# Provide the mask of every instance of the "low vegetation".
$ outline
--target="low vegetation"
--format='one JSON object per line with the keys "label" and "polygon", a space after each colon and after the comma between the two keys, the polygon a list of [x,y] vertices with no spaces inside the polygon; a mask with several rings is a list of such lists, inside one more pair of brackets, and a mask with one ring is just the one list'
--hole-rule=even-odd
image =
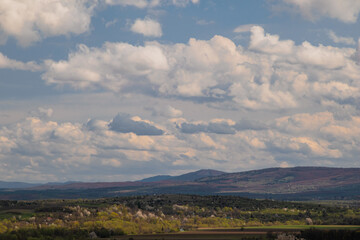
{"label": "low vegetation", "polygon": [[[346,231],[338,234],[359,234],[355,231],[360,223],[360,209],[355,207],[334,206],[317,204],[310,204],[264,200],[254,200],[245,198],[229,196],[166,195],[153,195],[149,196],[123,197],[93,200],[84,199],[80,200],[49,200],[27,201],[0,201],[0,239],[87,239],[93,237],[100,237],[107,238],[115,236],[138,234],[148,234],[171,233],[209,228],[238,229],[239,231],[250,228],[291,229],[299,234],[300,230],[318,225],[327,225],[329,230],[333,224],[336,230],[341,225],[349,225]],[[311,234],[336,234],[332,232],[319,230]],[[306,239],[312,239],[309,235]]]}

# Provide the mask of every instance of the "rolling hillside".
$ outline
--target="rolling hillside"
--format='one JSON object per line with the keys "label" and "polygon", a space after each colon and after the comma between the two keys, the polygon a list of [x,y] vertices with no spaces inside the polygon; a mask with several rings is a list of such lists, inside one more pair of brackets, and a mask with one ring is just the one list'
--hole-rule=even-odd
{"label": "rolling hillside", "polygon": [[184,174],[177,176],[164,175],[160,175],[140,180],[140,182],[149,182],[168,181],[194,181],[202,178],[209,177],[213,177],[225,174],[225,172],[209,169],[204,169],[197,171]]}
{"label": "rolling hillside", "polygon": [[58,185],[44,185],[20,190],[16,189],[0,190],[0,199],[33,199],[56,198],[93,198],[119,196],[159,194],[188,194],[211,195],[234,195],[255,198],[261,198],[285,200],[311,200],[322,199],[326,200],[341,199],[360,199],[360,168],[336,168],[314,167],[296,167],[292,168],[273,168],[234,173],[226,173],[214,170],[202,170],[178,176],[166,176],[162,179],[161,175],[139,181],[131,182],[103,182],[89,183],[81,182]]}
{"label": "rolling hillside", "polygon": [[360,168],[337,168],[315,167],[295,167],[293,168],[273,168],[258,170],[235,173],[224,174],[219,176],[206,177],[198,180],[198,182],[220,185],[228,185],[236,189],[232,190],[224,190],[221,192],[241,192],[262,193],[281,194],[298,193],[302,192],[323,190],[328,188],[332,188],[350,186],[356,184],[360,184]]}

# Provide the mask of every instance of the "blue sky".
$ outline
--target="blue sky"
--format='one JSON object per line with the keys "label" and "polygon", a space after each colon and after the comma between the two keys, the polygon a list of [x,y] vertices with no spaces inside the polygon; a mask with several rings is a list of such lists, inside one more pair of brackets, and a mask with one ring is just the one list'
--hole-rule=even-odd
{"label": "blue sky", "polygon": [[209,168],[232,172],[271,167],[309,166],[348,167],[359,167],[360,123],[359,106],[360,88],[360,53],[358,49],[360,1],[354,0],[277,0],[225,0],[219,1],[201,0],[55,0],[18,1],[4,0],[0,5],[0,180],[38,182],[78,180],[83,181],[113,181],[134,180],[158,174],[177,174],[205,168]]}

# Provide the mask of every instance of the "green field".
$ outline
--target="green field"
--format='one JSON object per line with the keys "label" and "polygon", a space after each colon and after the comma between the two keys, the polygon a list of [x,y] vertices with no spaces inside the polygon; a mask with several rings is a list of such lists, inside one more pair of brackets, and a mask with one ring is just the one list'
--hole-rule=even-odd
{"label": "green field", "polygon": [[13,209],[9,210],[4,210],[0,211],[0,220],[14,218],[12,217],[17,217],[21,216],[21,218],[28,218],[32,216],[33,216],[34,211],[29,209]]}

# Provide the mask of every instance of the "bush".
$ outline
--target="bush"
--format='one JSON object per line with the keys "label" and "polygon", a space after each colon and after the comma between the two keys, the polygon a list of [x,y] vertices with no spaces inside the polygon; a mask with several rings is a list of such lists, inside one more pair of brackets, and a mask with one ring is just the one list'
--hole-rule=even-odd
{"label": "bush", "polygon": [[109,238],[111,235],[111,231],[107,230],[107,229],[103,227],[99,229],[95,229],[94,231],[98,237],[103,238]]}

